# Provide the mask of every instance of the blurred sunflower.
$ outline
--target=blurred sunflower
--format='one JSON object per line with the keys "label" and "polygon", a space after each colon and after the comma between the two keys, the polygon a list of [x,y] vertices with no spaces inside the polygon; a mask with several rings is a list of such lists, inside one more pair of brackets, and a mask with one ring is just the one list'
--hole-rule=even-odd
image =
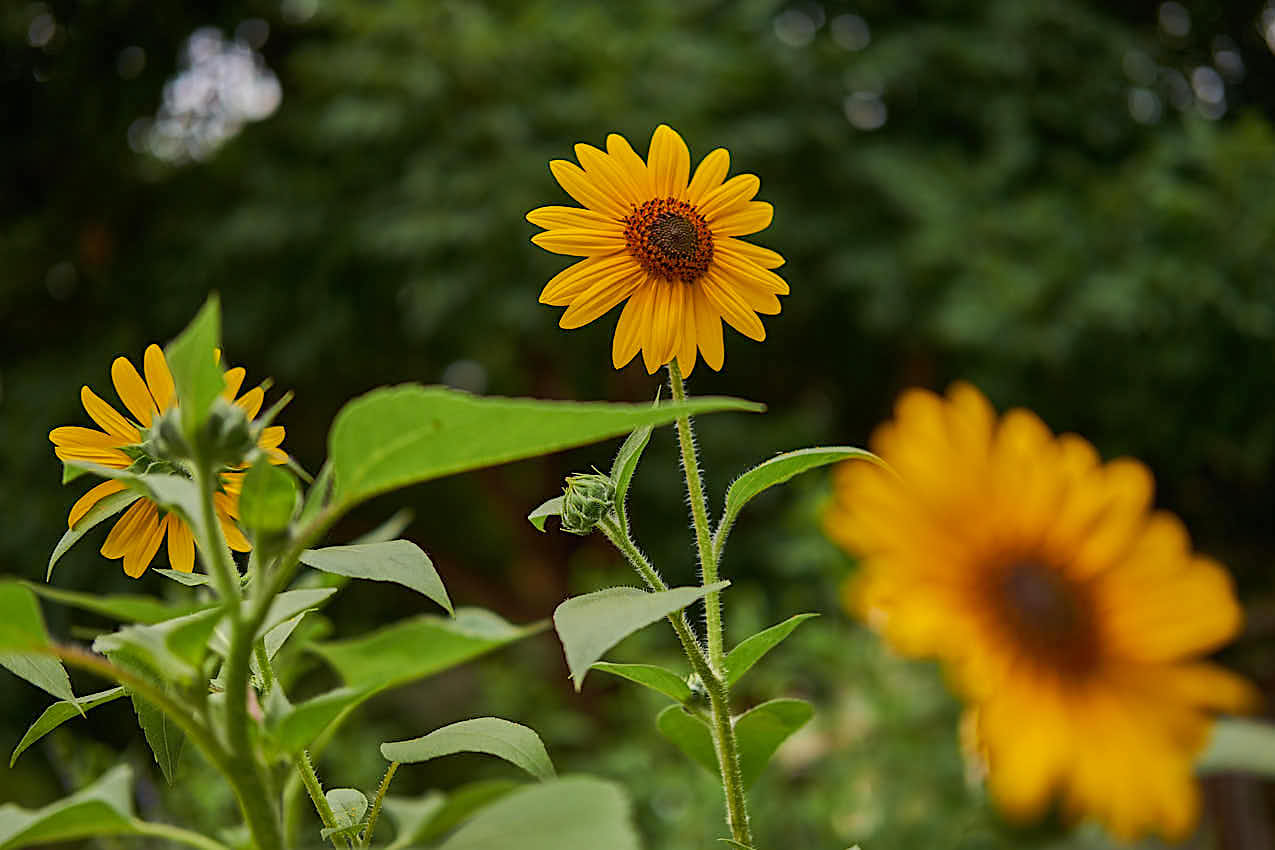
{"label": "blurred sunflower", "polygon": [[[149,428],[156,416],[176,404],[174,383],[161,348],[153,343],[145,350],[143,362],[145,380],[128,358],[118,357],[112,364],[111,375],[117,394],[133,418],[126,417],[84,385],[80,395],[87,414],[102,430],[73,426],[56,427],[49,433],[57,457],[65,461],[85,461],[121,470],[139,462],[148,465],[156,461],[146,455],[144,429]],[[171,567],[182,572],[193,572],[195,540],[187,524],[173,513],[163,513],[150,499],[138,498],[117,521],[101,547],[101,554],[110,559],[123,559],[124,573],[135,578],[144,574],[166,536]],[[219,474],[220,491],[213,495],[216,512],[229,547],[236,551],[248,551],[252,547],[235,523],[244,472],[225,470]],[[240,407],[249,420],[255,418],[263,404],[265,387],[260,385],[237,397],[246,374],[242,366],[226,370],[223,397]],[[72,529],[100,500],[127,489],[124,483],[109,479],[86,492],[72,507],[67,522]],[[282,425],[264,428],[258,444],[274,464],[287,463],[288,456],[279,447],[286,433]]]}
{"label": "blurred sunflower", "polygon": [[735,238],[764,230],[771,222],[774,210],[769,203],[753,201],[761,182],[751,173],[727,179],[729,153],[719,148],[705,157],[691,176],[689,151],[681,136],[663,124],[653,134],[645,163],[621,135],[608,135],[606,152],[586,144],[575,145],[579,166],[562,159],[550,162],[551,172],[566,191],[586,209],[546,205],[527,214],[528,221],[545,229],[531,241],[550,252],[585,258],[553,277],[540,294],[541,303],[567,307],[559,324],[571,330],[590,323],[627,299],[615,330],[612,353],[614,366],[621,369],[640,351],[649,374],[676,358],[683,373],[690,374],[699,352],[710,367],[719,371],[725,359],[721,319],[749,338],[763,341],[766,332],[757,314],[776,315],[782,310],[777,296],[790,292],[787,283],[771,270],[784,264],[780,254]]}
{"label": "blurred sunflower", "polygon": [[861,568],[846,586],[845,601],[903,655],[940,658],[971,706],[970,727],[987,762],[989,789],[1007,813],[1020,819],[1034,817],[1060,796],[1065,815],[1098,817],[1115,835],[1129,839],[1148,831],[1179,839],[1193,828],[1200,806],[1192,762],[1205,743],[1214,711],[1241,711],[1253,706],[1256,694],[1244,680],[1199,658],[1234,637],[1242,621],[1229,576],[1217,563],[1192,553],[1186,529],[1174,515],[1151,509],[1153,479],[1143,464],[1126,458],[1102,464],[1091,444],[1073,434],[1055,437],[1033,413],[1015,409],[999,420],[986,399],[970,385],[956,384],[945,398],[916,389],[901,396],[893,420],[876,431],[871,446],[895,471],[857,462],[838,469],[835,502],[825,519],[828,534],[862,559]]}

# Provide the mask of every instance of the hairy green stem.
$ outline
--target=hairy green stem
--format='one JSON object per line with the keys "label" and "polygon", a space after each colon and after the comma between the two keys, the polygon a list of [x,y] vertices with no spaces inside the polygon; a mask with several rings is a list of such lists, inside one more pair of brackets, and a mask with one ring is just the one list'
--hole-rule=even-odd
{"label": "hairy green stem", "polygon": [[367,823],[361,839],[361,847],[369,847],[374,833],[382,806],[390,784],[399,766],[399,762],[391,762],[382,779],[373,802]]}
{"label": "hairy green stem", "polygon": [[145,821],[138,819],[134,819],[131,825],[137,834],[164,839],[168,841],[182,844],[202,850],[231,850],[228,846],[207,836],[172,825]]}
{"label": "hairy green stem", "polygon": [[[335,816],[327,800],[308,752],[304,751],[294,760],[297,770],[306,789],[325,828],[333,829],[337,826]],[[335,847],[341,847],[336,835],[331,835],[330,839]]]}
{"label": "hairy green stem", "polygon": [[[717,561],[710,529],[690,416],[681,416],[676,421],[681,453],[681,458],[696,537],[702,585],[707,586],[718,582]],[[705,595],[706,634],[710,664],[718,675],[722,675],[724,666],[723,633],[719,592],[713,591]],[[673,398],[675,402],[686,401],[683,379],[677,361],[673,360],[668,365]]]}
{"label": "hairy green stem", "polygon": [[[731,716],[729,687],[725,679],[724,635],[719,592],[713,591],[704,596],[708,659],[711,675],[702,678],[709,695],[712,718],[711,729],[726,801],[727,821],[734,840],[752,847],[753,840],[739,758],[737,741]],[[718,582],[717,553],[709,522],[690,416],[681,416],[676,420],[683,468],[695,532],[703,587]],[[672,395],[675,402],[683,402],[686,398],[683,377],[675,358],[668,365]]]}

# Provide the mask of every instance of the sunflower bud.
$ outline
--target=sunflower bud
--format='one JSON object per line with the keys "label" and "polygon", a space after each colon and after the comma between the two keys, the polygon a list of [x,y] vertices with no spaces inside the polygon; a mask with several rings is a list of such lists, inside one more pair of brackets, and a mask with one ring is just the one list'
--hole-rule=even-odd
{"label": "sunflower bud", "polygon": [[211,409],[199,435],[199,440],[203,455],[216,466],[235,467],[251,462],[252,456],[257,450],[252,424],[241,407],[218,398]]}
{"label": "sunflower bud", "polygon": [[609,477],[598,474],[573,474],[566,478],[561,516],[563,531],[586,537],[610,511],[614,503],[614,486]]}
{"label": "sunflower bud", "polygon": [[149,430],[147,443],[142,448],[147,456],[174,464],[178,464],[192,457],[192,451],[182,431],[179,409],[174,406],[156,416]]}

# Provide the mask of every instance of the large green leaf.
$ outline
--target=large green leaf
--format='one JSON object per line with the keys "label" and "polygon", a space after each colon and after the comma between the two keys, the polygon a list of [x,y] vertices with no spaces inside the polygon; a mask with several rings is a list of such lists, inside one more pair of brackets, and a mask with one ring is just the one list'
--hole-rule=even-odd
{"label": "large green leaf", "polygon": [[202,676],[198,665],[208,648],[213,632],[224,613],[218,606],[152,625],[127,626],[117,631],[99,636],[93,643],[93,650],[112,657],[123,652],[166,680],[189,683]]}
{"label": "large green leaf", "polygon": [[624,434],[639,426],[667,424],[682,415],[728,410],[761,410],[759,405],[736,399],[707,397],[653,408],[647,405],[591,403],[479,397],[447,388],[406,385],[377,389],[348,403],[335,418],[328,441],[338,500],[346,506],[399,487],[473,469],[549,453]]}
{"label": "large green leaf", "polygon": [[27,583],[28,587],[39,596],[51,601],[99,614],[116,621],[146,625],[162,622],[200,610],[202,606],[190,604],[172,605],[142,594],[120,594],[104,595],[76,592],[35,583]]}
{"label": "large green leaf", "polygon": [[23,653],[48,648],[50,641],[36,596],[25,583],[13,580],[0,580],[0,652],[14,652]]}
{"label": "large green leaf", "polygon": [[452,613],[453,607],[442,581],[428,556],[412,542],[400,539],[385,542],[335,546],[303,552],[300,560],[305,564],[321,571],[354,578],[393,582],[417,591]]}
{"label": "large green leaf", "polygon": [[727,684],[732,685],[763,656],[786,638],[800,625],[819,614],[808,613],[793,616],[783,622],[748,637],[727,654],[725,661]]}
{"label": "large green leaf", "polygon": [[[759,777],[780,744],[809,721],[813,715],[813,708],[807,701],[796,699],[777,699],[763,703],[733,720],[739,754],[741,774],[745,787],[751,786]],[[669,706],[658,715],[656,728],[693,760],[716,776],[719,768],[710,730],[707,722],[678,706]]]}
{"label": "large green leaf", "polygon": [[[130,490],[126,490],[105,497],[92,506],[73,527],[67,530],[56,545],[49,559],[46,574],[46,581],[50,580],[55,566],[62,556],[85,534],[97,525],[121,512],[139,498],[141,494]],[[74,469],[82,475],[84,471],[68,465],[66,469]]]}
{"label": "large green leaf", "polygon": [[125,692],[122,687],[115,687],[110,689],[70,700],[62,700],[49,706],[31,726],[11,754],[10,768],[23,752],[61,724],[74,717],[81,716],[90,709],[123,696]]}
{"label": "large green leaf", "polygon": [[128,765],[119,765],[109,771],[90,786],[38,810],[28,810],[11,803],[0,806],[0,850],[29,847],[40,844],[71,841],[94,836],[129,834],[137,831],[134,825],[131,787],[132,773]]}
{"label": "large green leaf", "polygon": [[51,695],[63,700],[75,700],[67,672],[60,660],[51,656],[27,653],[10,653],[0,652],[0,666],[40,688]]}
{"label": "large green leaf", "polygon": [[595,662],[592,668],[628,679],[670,697],[680,704],[691,700],[692,692],[684,678],[664,668],[653,665],[641,664],[622,664],[603,662]]}
{"label": "large green leaf", "polygon": [[718,591],[728,586],[730,582],[724,581],[705,587],[683,587],[655,593],[632,587],[614,587],[566,600],[558,606],[553,615],[555,627],[563,647],[571,676],[578,691],[590,667],[606,652],[626,636],[656,621],[693,603],[709,592]]}
{"label": "large green leaf", "polygon": [[183,428],[187,435],[193,435],[206,418],[214,402],[225,388],[225,379],[215,354],[220,338],[220,308],[218,296],[214,293],[208,299],[197,315],[182,333],[167,346],[165,354],[173,379],[177,398],[181,411]]}
{"label": "large green leaf", "polygon": [[768,460],[742,474],[728,487],[723,516],[719,524],[716,545],[720,548],[743,507],[752,499],[765,490],[789,480],[797,475],[812,469],[850,459],[862,459],[884,466],[884,462],[870,452],[855,447],[835,446],[810,448],[784,453]]}
{"label": "large green leaf", "polygon": [[439,850],[508,850],[513,847],[525,850],[637,850],[641,844],[632,823],[631,806],[623,791],[613,783],[586,777],[570,777],[536,784],[510,794],[481,809],[439,846]]}
{"label": "large green leaf", "polygon": [[454,619],[430,615],[405,620],[359,638],[318,644],[311,647],[339,673],[346,686],[294,705],[271,720],[271,729],[280,747],[288,752],[296,752],[308,746],[335,723],[339,722],[363,702],[384,690],[446,670],[513,641],[542,630],[545,624],[517,627],[488,611],[474,608],[457,609]]}
{"label": "large green leaf", "polygon": [[401,850],[405,848],[421,846],[450,831],[459,823],[469,818],[475,811],[520,788],[520,784],[509,780],[499,779],[469,783],[446,793],[432,791],[418,799],[385,797],[384,809],[394,821],[396,836],[386,850]]}
{"label": "large green leaf", "polygon": [[454,723],[436,730],[424,736],[409,740],[383,743],[380,748],[383,757],[392,762],[417,763],[462,752],[483,753],[502,758],[541,780],[550,779],[555,775],[555,770],[542,741],[535,731],[525,726],[496,717],[481,717]]}
{"label": "large green leaf", "polygon": [[245,475],[239,502],[240,520],[246,528],[257,534],[270,534],[279,532],[287,528],[297,507],[297,484],[291,474],[261,457]]}

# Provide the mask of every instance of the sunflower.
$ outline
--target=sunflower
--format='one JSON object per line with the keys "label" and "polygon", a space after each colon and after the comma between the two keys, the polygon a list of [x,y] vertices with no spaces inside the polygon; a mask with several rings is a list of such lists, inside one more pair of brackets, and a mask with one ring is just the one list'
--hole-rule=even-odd
{"label": "sunflower", "polygon": [[957,383],[945,398],[917,389],[902,395],[894,419],[877,430],[871,446],[894,470],[854,463],[838,470],[834,505],[825,518],[828,534],[863,560],[846,587],[845,602],[906,656],[939,658],[970,705],[969,720],[987,764],[989,789],[1004,809],[1019,820],[1038,816],[1057,798],[1068,817],[1094,816],[1125,840],[1153,830],[1171,839],[1186,836],[1197,819],[1200,802],[1191,767],[1208,734],[1213,712],[1246,710],[1256,698],[1246,681],[1200,658],[1229,640],[1241,626],[1241,614],[1227,573],[1216,563],[1193,552],[1184,526],[1170,513],[1151,510],[1153,479],[1143,464],[1125,458],[1102,464],[1091,444],[1073,434],[1056,437],[1033,413],[1015,409],[999,420],[986,399],[972,386]]}
{"label": "sunflower", "polygon": [[[74,426],[55,427],[50,433],[56,456],[64,461],[85,461],[120,470],[155,459],[146,457],[144,430],[150,427],[155,417],[176,403],[174,383],[162,350],[152,343],[143,354],[144,380],[130,360],[119,356],[112,364],[111,374],[115,389],[132,418],[126,417],[84,385],[80,396],[87,415],[103,430]],[[175,570],[193,572],[195,538],[186,523],[173,513],[164,513],[149,499],[140,498],[127,509],[108,534],[100,553],[109,559],[123,559],[124,572],[133,579],[142,575],[153,559],[166,536],[169,561]],[[252,547],[235,523],[244,472],[226,469],[219,473],[219,491],[214,494],[214,506],[227,542],[234,551],[248,551]],[[246,373],[242,366],[226,370],[223,397],[240,407],[249,420],[258,415],[264,399],[264,386],[258,386],[238,396]],[[67,524],[72,529],[100,500],[127,489],[123,482],[108,480],[90,489],[72,506]],[[279,447],[286,433],[282,425],[264,428],[258,445],[275,465],[287,462],[288,457]]]}
{"label": "sunflower", "polygon": [[675,359],[683,372],[689,375],[700,353],[711,368],[719,371],[725,360],[721,319],[749,338],[762,341],[766,332],[757,314],[777,315],[781,308],[777,296],[789,293],[788,283],[772,271],[785,261],[775,252],[736,238],[768,228],[774,214],[771,204],[752,200],[761,186],[758,177],[746,173],[727,180],[729,153],[720,147],[704,158],[691,176],[689,151],[681,136],[663,124],[653,134],[645,163],[622,136],[610,134],[605,152],[587,144],[575,145],[579,166],[563,159],[550,162],[551,172],[568,194],[586,208],[546,205],[527,214],[528,221],[545,229],[531,241],[550,252],[584,258],[552,278],[540,294],[541,303],[567,307],[560,320],[560,327],[571,330],[590,323],[628,299],[617,323],[612,348],[613,365],[619,370],[640,351],[649,374]]}

